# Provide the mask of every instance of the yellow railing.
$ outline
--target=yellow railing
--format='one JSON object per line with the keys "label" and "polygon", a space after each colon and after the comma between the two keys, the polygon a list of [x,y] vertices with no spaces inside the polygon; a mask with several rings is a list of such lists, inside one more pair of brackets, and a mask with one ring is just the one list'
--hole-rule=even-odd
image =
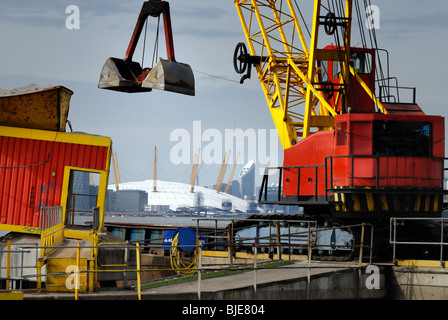
{"label": "yellow railing", "polygon": [[61,205],[57,207],[42,207],[41,210],[40,222],[41,238],[41,258],[43,258],[49,254],[53,251],[55,246],[59,246],[63,243],[64,239],[64,230],[63,213],[63,209]]}

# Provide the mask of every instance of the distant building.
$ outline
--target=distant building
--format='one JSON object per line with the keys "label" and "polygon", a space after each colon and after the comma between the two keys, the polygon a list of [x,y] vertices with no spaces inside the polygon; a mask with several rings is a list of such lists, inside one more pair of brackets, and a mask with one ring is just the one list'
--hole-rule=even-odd
{"label": "distant building", "polygon": [[110,204],[109,208],[111,212],[131,212],[135,213],[144,212],[146,207],[148,203],[148,193],[144,191],[140,190],[119,190],[113,192],[113,198]]}
{"label": "distant building", "polygon": [[[233,180],[230,185],[230,186],[227,191],[227,194],[229,194],[239,198],[243,198],[241,196],[240,184],[238,180]],[[223,191],[227,189],[227,183],[223,183],[222,186],[221,191]],[[215,189],[215,185],[214,185],[212,189]]]}
{"label": "distant building", "polygon": [[146,205],[144,210],[152,213],[166,213],[170,212],[170,208],[169,205]]}
{"label": "distant building", "polygon": [[246,196],[254,196],[255,192],[255,161],[251,160],[245,165],[240,173],[240,179],[241,197],[243,198]]}
{"label": "distant building", "polygon": [[108,188],[107,192],[106,203],[106,212],[114,212],[115,206],[115,194],[113,189]]}
{"label": "distant building", "polygon": [[233,180],[231,183],[231,185],[228,191],[228,193],[236,197],[241,198],[241,195],[240,184],[238,180]]}
{"label": "distant building", "polygon": [[68,202],[69,211],[73,211],[73,203],[75,206],[75,212],[92,212],[93,208],[96,206],[98,190],[98,186],[90,185],[90,181],[89,172],[79,171],[73,171]]}
{"label": "distant building", "polygon": [[[227,210],[229,204],[226,200],[230,201],[232,207],[231,211],[236,213],[241,212],[245,213],[247,209],[247,201],[243,199],[233,196],[224,192],[217,192],[212,188],[207,188],[200,186],[195,186],[194,192],[191,192],[191,185],[189,184],[159,180],[157,182],[157,192],[153,191],[154,180],[144,180],[146,181],[125,182],[120,184],[119,190],[143,190],[148,193],[146,205],[147,210],[154,211],[165,210],[184,212],[192,211],[196,212],[198,205],[198,194],[202,193],[201,205],[209,212],[223,210],[223,200],[224,202],[224,209]],[[108,189],[115,188],[111,184]],[[117,199],[111,201],[117,202]]]}
{"label": "distant building", "polygon": [[[267,204],[262,204],[264,205],[260,205],[266,212],[271,213],[279,213],[294,214],[303,213],[303,208],[296,205],[289,205]],[[267,191],[266,200],[271,201],[277,201],[278,199],[279,191],[282,192],[279,188],[279,187],[275,185],[272,185],[267,187]],[[260,187],[257,187],[257,193],[258,195],[260,191]]]}

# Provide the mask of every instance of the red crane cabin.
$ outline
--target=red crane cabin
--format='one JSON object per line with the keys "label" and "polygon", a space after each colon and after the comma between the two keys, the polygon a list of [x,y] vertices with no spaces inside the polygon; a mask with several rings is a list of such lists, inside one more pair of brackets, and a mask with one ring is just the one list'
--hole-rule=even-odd
{"label": "red crane cabin", "polygon": [[0,230],[40,234],[40,208],[45,207],[63,206],[63,218],[66,224],[70,224],[67,218],[67,204],[74,171],[84,171],[99,175],[99,185],[96,206],[100,208],[100,228],[102,228],[104,218],[111,149],[112,144],[111,139],[107,137],[85,134],[61,132],[0,126]]}
{"label": "red crane cabin", "polygon": [[[375,213],[376,217],[403,216],[440,216],[443,206],[444,157],[445,153],[444,136],[444,117],[426,115],[416,103],[382,103],[387,113],[376,112],[374,103],[353,76],[349,82],[348,98],[350,109],[345,113],[336,115],[334,130],[319,131],[302,140],[284,152],[283,183],[282,201],[286,203],[304,205],[305,209],[325,206],[330,208],[334,216],[342,217],[371,217]],[[357,48],[352,48],[352,67],[374,93],[375,75],[374,50]],[[340,80],[337,76],[339,72],[334,61],[321,62],[326,72],[323,81],[335,84],[332,92],[326,92],[325,99],[340,112],[340,105],[335,106],[336,94]],[[371,63],[367,69],[363,63],[357,65],[356,57],[361,59],[369,54]],[[329,46],[324,49],[333,50],[334,46]]]}

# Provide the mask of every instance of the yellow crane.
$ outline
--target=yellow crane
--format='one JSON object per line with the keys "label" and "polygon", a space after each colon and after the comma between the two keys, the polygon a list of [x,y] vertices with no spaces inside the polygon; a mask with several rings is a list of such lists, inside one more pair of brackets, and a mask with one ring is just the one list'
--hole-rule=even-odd
{"label": "yellow crane", "polygon": [[196,181],[198,166],[200,154],[200,147],[198,150],[198,153],[195,154],[193,164],[191,173],[190,178],[191,191],[193,194]]}
{"label": "yellow crane", "polygon": [[238,152],[236,159],[234,163],[229,177],[228,182],[226,186],[225,193],[227,193],[229,189],[232,182],[232,181],[236,166],[239,156],[240,152]]}
{"label": "yellow crane", "polygon": [[[321,13],[322,1],[315,0],[311,36],[309,44],[306,39],[292,0],[234,0],[247,42],[248,50],[243,42],[237,45],[234,55],[234,66],[238,73],[248,73],[242,77],[241,82],[250,77],[250,67],[254,64],[282,145],[285,150],[297,143],[299,139],[304,138],[319,130],[334,129],[335,123],[334,115],[347,112],[347,91],[339,90],[337,98],[341,102],[342,108],[338,111],[325,98],[324,92],[333,90],[327,88],[325,83],[319,82],[318,75],[322,70],[318,65],[317,61],[338,61],[341,65],[341,81],[340,88],[348,83],[349,76],[353,76],[362,86],[383,113],[387,112],[368,87],[350,66],[350,48],[353,0],[339,1],[344,9],[343,16],[337,17],[330,10],[325,16]],[[337,28],[341,27],[345,30],[340,45],[344,49],[332,50],[325,50],[318,47],[320,25],[324,27],[327,34],[334,34]]]}
{"label": "yellow crane", "polygon": [[226,152],[223,160],[216,184],[215,189],[218,192],[220,192],[226,169],[228,161],[230,154],[230,150],[227,152]]}

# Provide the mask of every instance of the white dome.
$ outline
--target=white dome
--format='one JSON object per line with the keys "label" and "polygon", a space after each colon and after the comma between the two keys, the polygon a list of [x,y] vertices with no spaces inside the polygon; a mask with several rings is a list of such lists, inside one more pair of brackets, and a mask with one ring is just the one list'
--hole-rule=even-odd
{"label": "white dome", "polygon": [[[175,210],[180,207],[195,207],[195,193],[201,192],[203,196],[202,205],[207,207],[222,208],[222,200],[230,200],[232,204],[232,210],[246,212],[247,208],[247,201],[223,192],[218,193],[216,190],[199,186],[195,186],[194,193],[190,192],[191,188],[190,184],[157,180],[156,186],[157,192],[153,191],[154,180],[144,180],[146,181],[129,182],[119,183],[119,190],[142,190],[148,193],[148,205],[169,205],[171,210]],[[115,190],[115,185],[110,185],[109,188]]]}

